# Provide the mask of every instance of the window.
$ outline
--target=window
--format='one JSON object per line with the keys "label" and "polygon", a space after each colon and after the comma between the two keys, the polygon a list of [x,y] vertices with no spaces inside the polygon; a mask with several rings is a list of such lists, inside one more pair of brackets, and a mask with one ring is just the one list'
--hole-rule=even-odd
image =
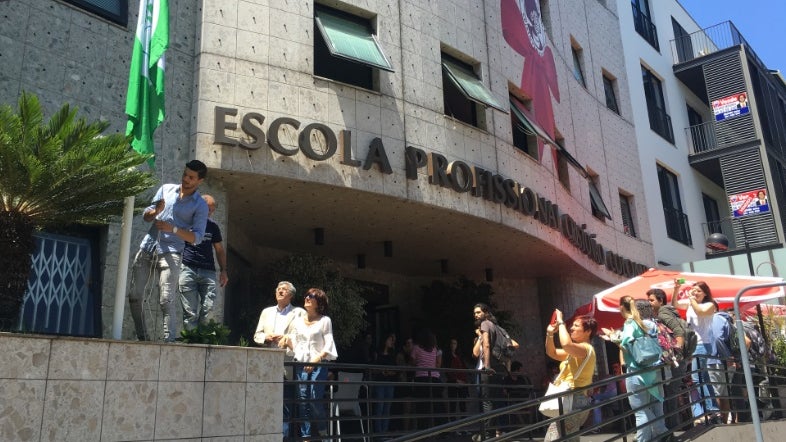
{"label": "window", "polygon": [[491,92],[481,81],[471,66],[443,53],[442,58],[444,105],[445,113],[459,120],[477,127],[481,126],[478,117],[478,104],[484,107],[493,107],[506,113]]}
{"label": "window", "polygon": [[687,215],[683,213],[677,176],[658,164],[657,170],[667,233],[668,237],[689,246],[693,244],[692,243]]}
{"label": "window", "polygon": [[690,153],[700,153],[712,149],[716,147],[716,139],[714,129],[715,126],[711,124],[705,125],[702,118],[701,114],[692,107],[686,104],[689,124],[690,140],[692,144]]}
{"label": "window", "polygon": [[575,79],[584,87],[586,87],[586,83],[583,72],[582,67],[581,58],[582,50],[580,47],[572,46],[571,51],[572,51],[573,67],[573,74]]}
{"label": "window", "polygon": [[620,114],[619,108],[616,95],[615,90],[616,79],[611,78],[608,74],[605,73],[602,75],[603,79],[604,90],[606,103],[607,108],[618,114]]}
{"label": "window", "polygon": [[539,0],[539,7],[541,16],[541,20],[547,35],[553,40],[552,35],[552,29],[551,24],[549,0]]}
{"label": "window", "polygon": [[707,234],[718,233],[722,233],[719,208],[716,200],[707,195],[702,193],[702,197],[704,208],[707,224]]}
{"label": "window", "polygon": [[610,214],[603,200],[598,186],[599,178],[597,175],[590,174],[588,177],[589,190],[592,215],[604,222],[605,219],[611,219]]}
{"label": "window", "polygon": [[510,94],[511,116],[511,121],[513,141],[513,145],[520,150],[537,160],[538,158],[538,143],[537,139],[538,131],[524,113],[525,105],[519,99]]}
{"label": "window", "polygon": [[63,0],[66,2],[106,19],[123,26],[127,26],[128,22],[128,0]]}
{"label": "window", "polygon": [[677,60],[680,63],[694,59],[691,36],[672,16],[672,24],[674,35]]}
{"label": "window", "polygon": [[393,72],[392,67],[377,40],[373,30],[368,20],[320,5],[315,5],[314,60],[314,74],[323,77],[368,89],[374,89],[375,77],[376,72],[380,69]]}
{"label": "window", "polygon": [[636,31],[654,48],[659,51],[659,45],[657,35],[657,28],[652,22],[649,5],[649,0],[632,0],[632,6],[634,25]]}
{"label": "window", "polygon": [[633,237],[637,237],[636,230],[634,223],[633,213],[632,206],[632,196],[621,193],[620,192],[619,196],[621,212],[621,216],[624,232],[627,235]]}
{"label": "window", "polygon": [[673,144],[674,140],[671,118],[666,111],[662,85],[661,80],[645,67],[641,67],[645,95],[650,125],[651,129],[668,141]]}
{"label": "window", "polygon": [[570,190],[570,180],[568,164],[569,162],[568,157],[565,153],[564,142],[564,138],[556,137],[556,142],[559,147],[557,158],[557,168],[558,180],[566,189]]}

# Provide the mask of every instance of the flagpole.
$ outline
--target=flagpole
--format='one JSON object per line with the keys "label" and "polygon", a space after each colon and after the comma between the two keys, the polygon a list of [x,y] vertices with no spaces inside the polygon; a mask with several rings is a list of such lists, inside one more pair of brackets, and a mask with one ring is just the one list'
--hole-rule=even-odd
{"label": "flagpole", "polygon": [[[164,82],[165,54],[169,44],[169,13],[168,0],[139,0],[139,10],[130,65],[127,98],[125,112],[128,116],[126,135],[132,137],[131,145],[134,150],[142,154],[155,154],[153,136],[154,130],[163,122],[165,115]],[[121,230],[120,247],[113,319],[113,338],[117,339],[121,338],[128,274],[131,235],[135,197],[127,197],[125,201]],[[154,156],[147,162],[150,168],[154,168]]]}
{"label": "flagpole", "polygon": [[120,238],[118,266],[116,286],[114,303],[113,318],[112,338],[118,340],[122,338],[122,333],[127,282],[130,245],[135,197],[131,196],[125,198],[125,202],[121,227],[121,234]]}

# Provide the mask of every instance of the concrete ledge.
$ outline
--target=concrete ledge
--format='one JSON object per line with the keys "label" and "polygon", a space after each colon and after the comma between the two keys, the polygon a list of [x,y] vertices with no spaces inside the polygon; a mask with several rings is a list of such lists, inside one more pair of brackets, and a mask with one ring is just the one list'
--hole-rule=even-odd
{"label": "concrete ledge", "polygon": [[283,351],[257,348],[171,344],[0,333],[0,441],[80,440],[89,441],[150,440],[223,437],[250,440],[280,440],[282,416],[282,395]]}

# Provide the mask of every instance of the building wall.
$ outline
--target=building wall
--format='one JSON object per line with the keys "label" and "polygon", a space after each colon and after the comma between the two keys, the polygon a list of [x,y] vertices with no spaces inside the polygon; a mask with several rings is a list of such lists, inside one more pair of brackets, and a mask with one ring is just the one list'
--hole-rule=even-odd
{"label": "building wall", "polygon": [[[297,251],[296,237],[284,245],[260,243],[257,230],[268,227],[264,219],[244,220],[238,214],[265,206],[264,198],[251,198],[261,187],[296,184],[305,189],[339,195],[358,190],[357,207],[398,204],[416,216],[426,212],[461,225],[484,226],[490,256],[501,265],[511,259],[491,253],[500,245],[549,252],[524,254],[519,266],[524,269],[546,259],[565,264],[540,275],[509,273],[493,281],[502,305],[518,306],[517,317],[529,319],[554,306],[566,308],[588,302],[593,291],[625,277],[593,261],[559,232],[528,216],[486,200],[431,184],[425,167],[414,180],[406,179],[404,150],[407,145],[497,173],[528,186],[569,215],[607,249],[641,265],[654,265],[645,193],[646,185],[641,179],[633,125],[636,106],[629,94],[618,21],[614,5],[606,6],[601,2],[548,2],[550,39],[560,97],[553,96],[555,126],[568,151],[585,167],[598,175],[598,187],[613,218],[602,222],[592,216],[588,185],[577,169],[569,166],[570,189],[560,184],[549,145],[538,162],[512,146],[510,115],[490,108],[482,112],[480,129],[444,115],[441,50],[477,63],[482,81],[506,108],[508,91],[518,89],[528,60],[511,48],[501,29],[503,1],[365,1],[329,2],[333,7],[372,18],[379,40],[396,71],[378,73],[378,90],[372,91],[313,76],[314,4],[310,1],[170,1],[171,46],[167,56],[167,118],[156,134],[158,150],[155,173],[164,183],[179,180],[184,162],[195,157],[212,168],[202,190],[215,194],[219,203],[217,219],[232,252],[248,262],[263,266],[266,248]],[[57,1],[2,2],[0,11],[24,26],[0,28],[3,54],[22,62],[0,66],[0,98],[9,103],[24,89],[40,94],[50,110],[65,101],[78,104],[89,117],[108,119],[112,131],[124,131],[126,118],[123,112],[129,59],[138,2],[129,2],[129,27],[122,28]],[[323,123],[336,133],[351,130],[351,157],[363,160],[374,138],[382,141],[393,173],[344,165],[340,154],[321,162],[302,155],[282,156],[266,146],[252,151],[215,143],[215,106],[237,109],[236,123],[250,111],[264,115],[263,127],[279,117],[297,118],[302,124]],[[109,327],[113,306],[119,225],[109,225],[103,281],[105,327]],[[626,236],[620,219],[619,192],[633,195],[637,239]],[[402,282],[395,297],[404,297],[414,284],[402,281],[442,277],[437,270],[416,275],[381,267],[374,270],[395,275],[389,280]],[[605,69],[616,77],[621,116],[606,109],[601,71]],[[582,47],[586,88],[572,76],[571,40]],[[135,218],[132,253],[148,225]],[[296,132],[286,127],[281,132],[284,141],[294,145]],[[568,278],[560,290],[535,290]],[[235,138],[247,137],[240,130],[225,129],[224,135]],[[308,209],[303,207],[291,217],[299,222]],[[158,311],[153,299],[149,311]],[[245,184],[249,194],[238,191]]]}
{"label": "building wall", "polygon": [[[699,111],[705,121],[710,121],[712,117],[710,109],[673,75],[672,42],[674,35],[671,19],[675,19],[689,34],[702,29],[676,0],[668,1],[649,2],[652,21],[656,25],[660,51],[658,51],[635,31],[630,2],[625,0],[617,0],[621,33],[626,36],[623,41],[633,112],[632,118],[636,132],[644,188],[649,189],[646,212],[650,225],[656,262],[672,264],[686,262],[703,258],[705,253],[703,225],[706,221],[702,199],[702,192],[717,200],[722,217],[729,215],[724,190],[693,169],[688,162],[689,147],[686,129],[689,125],[686,104]],[[692,243],[691,247],[668,237],[657,172],[657,164],[662,166],[678,177],[683,212],[688,216]],[[650,128],[641,70],[642,65],[646,67],[662,82],[665,105],[672,122],[674,143],[670,143]]]}

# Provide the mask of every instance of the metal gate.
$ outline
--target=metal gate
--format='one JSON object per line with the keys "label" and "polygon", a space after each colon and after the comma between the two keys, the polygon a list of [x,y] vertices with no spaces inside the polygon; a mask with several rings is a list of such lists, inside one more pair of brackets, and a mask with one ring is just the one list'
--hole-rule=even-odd
{"label": "metal gate", "polygon": [[20,318],[20,331],[81,336],[95,336],[95,321],[94,298],[90,290],[90,277],[92,265],[92,256],[91,243],[88,239],[43,233],[35,235],[37,247],[33,256],[31,272]]}

